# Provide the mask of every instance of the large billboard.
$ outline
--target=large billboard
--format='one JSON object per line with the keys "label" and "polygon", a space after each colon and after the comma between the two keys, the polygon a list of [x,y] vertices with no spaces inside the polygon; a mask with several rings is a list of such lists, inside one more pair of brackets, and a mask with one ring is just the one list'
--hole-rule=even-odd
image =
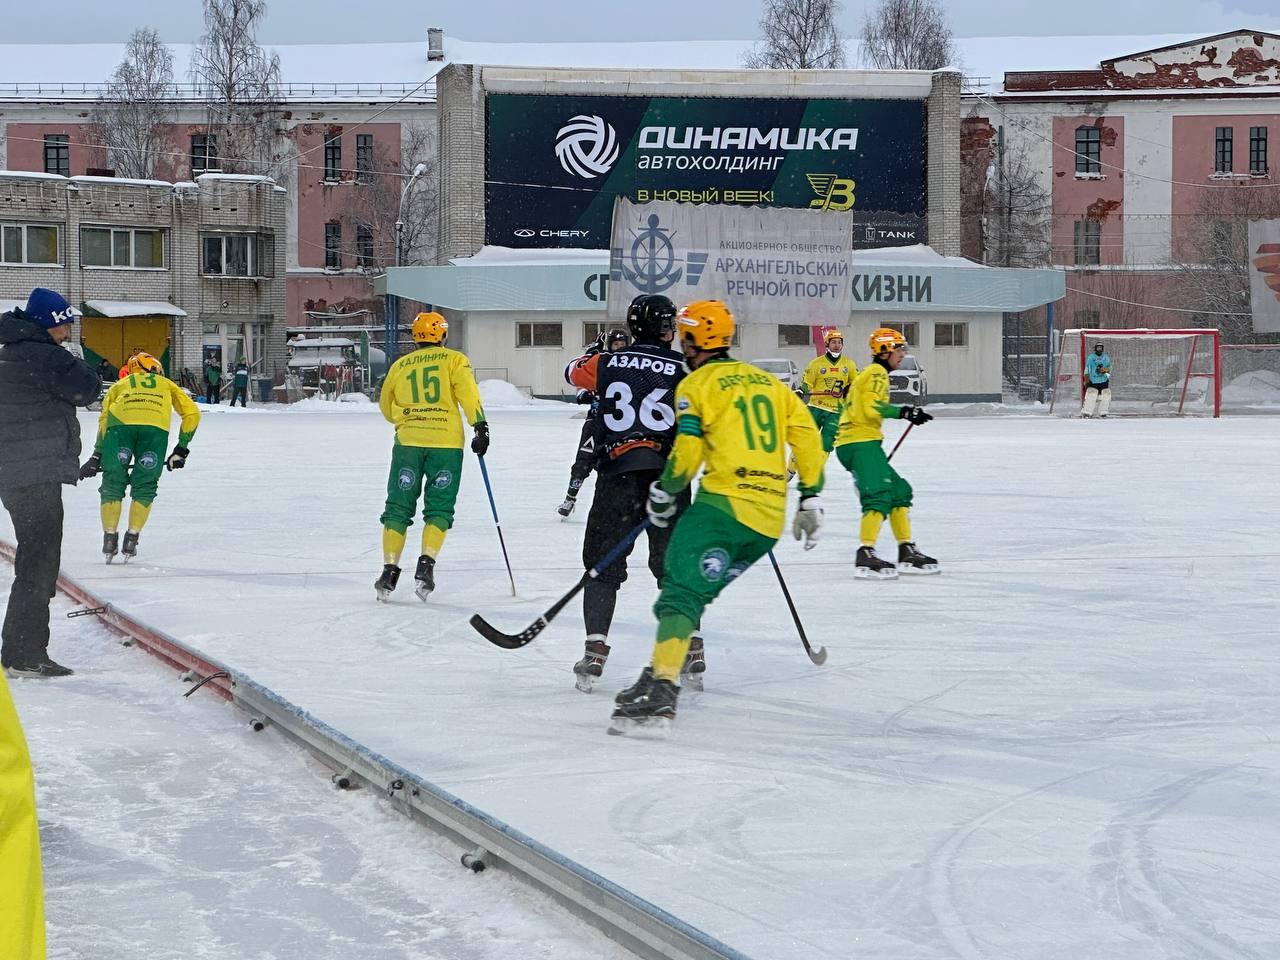
{"label": "large billboard", "polygon": [[514,247],[608,247],[614,199],[623,196],[637,202],[670,201],[854,212],[857,224],[855,246],[870,245],[868,239],[879,234],[879,245],[921,242],[926,202],[925,103],[919,100],[876,100],[706,97],[694,98],[488,94],[486,101],[486,244]]}
{"label": "large billboard", "polygon": [[1269,333],[1280,332],[1280,220],[1258,220],[1249,222],[1247,230],[1249,257],[1249,269],[1253,327],[1254,333]]}

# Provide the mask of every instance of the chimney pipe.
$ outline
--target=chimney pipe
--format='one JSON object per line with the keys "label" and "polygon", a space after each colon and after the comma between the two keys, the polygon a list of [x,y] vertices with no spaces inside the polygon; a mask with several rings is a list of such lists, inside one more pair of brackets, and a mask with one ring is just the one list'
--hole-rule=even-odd
{"label": "chimney pipe", "polygon": [[440,62],[445,60],[443,42],[443,30],[440,28],[428,28],[427,32],[428,42],[428,50],[427,55],[428,61],[435,62]]}

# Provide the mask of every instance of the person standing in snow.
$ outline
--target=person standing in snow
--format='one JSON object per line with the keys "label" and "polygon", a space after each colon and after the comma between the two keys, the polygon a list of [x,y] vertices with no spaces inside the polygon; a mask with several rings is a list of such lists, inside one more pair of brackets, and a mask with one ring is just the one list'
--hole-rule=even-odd
{"label": "person standing in snow", "polygon": [[1102,342],[1095,343],[1093,353],[1086,359],[1085,370],[1085,388],[1081,416],[1086,419],[1093,417],[1096,405],[1099,418],[1107,418],[1111,400],[1110,377],[1112,362]]}
{"label": "person standing in snow", "polygon": [[14,579],[4,620],[0,661],[10,676],[48,678],[68,675],[73,671],[49,659],[49,599],[54,595],[60,563],[63,526],[62,485],[77,483],[81,445],[75,406],[87,406],[97,399],[101,385],[92,367],[61,346],[70,337],[75,313],[61,294],[39,287],[33,290],[25,307],[0,315],[0,499],[11,517],[17,543]]}

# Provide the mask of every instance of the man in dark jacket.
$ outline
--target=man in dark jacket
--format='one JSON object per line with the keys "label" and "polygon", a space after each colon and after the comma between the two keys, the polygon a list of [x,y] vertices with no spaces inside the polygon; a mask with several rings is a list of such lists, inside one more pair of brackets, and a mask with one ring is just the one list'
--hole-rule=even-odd
{"label": "man in dark jacket", "polygon": [[32,293],[25,308],[0,315],[0,499],[10,516],[18,544],[14,580],[3,625],[0,659],[9,677],[57,677],[73,672],[49,659],[49,600],[54,594],[60,562],[63,521],[61,484],[75,484],[79,476],[80,432],[75,406],[86,406],[98,397],[99,380],[92,368],[59,345],[70,337],[75,314],[65,298],[53,291],[38,287]]}

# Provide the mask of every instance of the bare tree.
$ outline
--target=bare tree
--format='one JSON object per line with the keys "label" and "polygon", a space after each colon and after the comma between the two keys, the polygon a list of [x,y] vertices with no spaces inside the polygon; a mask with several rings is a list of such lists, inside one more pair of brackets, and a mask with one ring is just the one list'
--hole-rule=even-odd
{"label": "bare tree", "polygon": [[154,29],[143,28],[133,32],[128,41],[125,56],[107,82],[105,94],[98,101],[90,115],[97,137],[106,149],[108,163],[122,178],[153,179],[163,160],[165,143],[164,126],[173,121],[173,55]]}
{"label": "bare tree", "polygon": [[[396,263],[395,224],[401,213],[401,196],[403,191],[403,255],[401,263],[406,266],[425,265],[434,262],[437,197],[437,178],[435,174],[435,133],[432,125],[407,123],[402,126],[399,153],[384,145],[375,149],[371,171],[356,171],[356,181],[342,219],[351,228],[343,233],[357,237],[356,259],[371,270],[380,271]],[[372,251],[359,249],[359,235],[366,230],[372,241]],[[424,169],[416,177],[413,172],[420,166]]]}
{"label": "bare tree", "polygon": [[760,23],[762,38],[745,58],[744,64],[750,69],[837,69],[846,65],[845,45],[835,22],[842,6],[837,0],[766,0]]}
{"label": "bare tree", "polygon": [[1180,236],[1175,227],[1173,263],[1177,268],[1178,306],[1203,312],[1203,316],[1193,317],[1192,326],[1218,327],[1225,343],[1273,342],[1276,335],[1254,334],[1249,276],[1247,231],[1249,220],[1280,219],[1280,198],[1273,190],[1241,185],[1204,189],[1194,217],[1187,218],[1189,225]]}
{"label": "bare tree", "polygon": [[1031,159],[1023,142],[1005,135],[1005,129],[993,129],[985,117],[967,118],[962,127],[961,202],[965,255],[988,264],[1012,267],[1033,267],[1047,265],[1051,258],[1052,207],[1050,194],[1043,181],[1043,176]]}
{"label": "bare tree", "polygon": [[865,14],[861,42],[862,57],[868,65],[880,69],[905,69],[934,70],[957,63],[957,54],[945,13],[938,0],[881,0],[880,5]]}
{"label": "bare tree", "polygon": [[281,161],[287,150],[278,126],[280,69],[278,54],[268,53],[256,43],[256,32],[267,10],[265,0],[203,0],[205,32],[193,51],[190,72],[193,81],[205,90],[209,133],[216,136],[221,169],[227,172],[271,175],[279,179],[283,168]]}

